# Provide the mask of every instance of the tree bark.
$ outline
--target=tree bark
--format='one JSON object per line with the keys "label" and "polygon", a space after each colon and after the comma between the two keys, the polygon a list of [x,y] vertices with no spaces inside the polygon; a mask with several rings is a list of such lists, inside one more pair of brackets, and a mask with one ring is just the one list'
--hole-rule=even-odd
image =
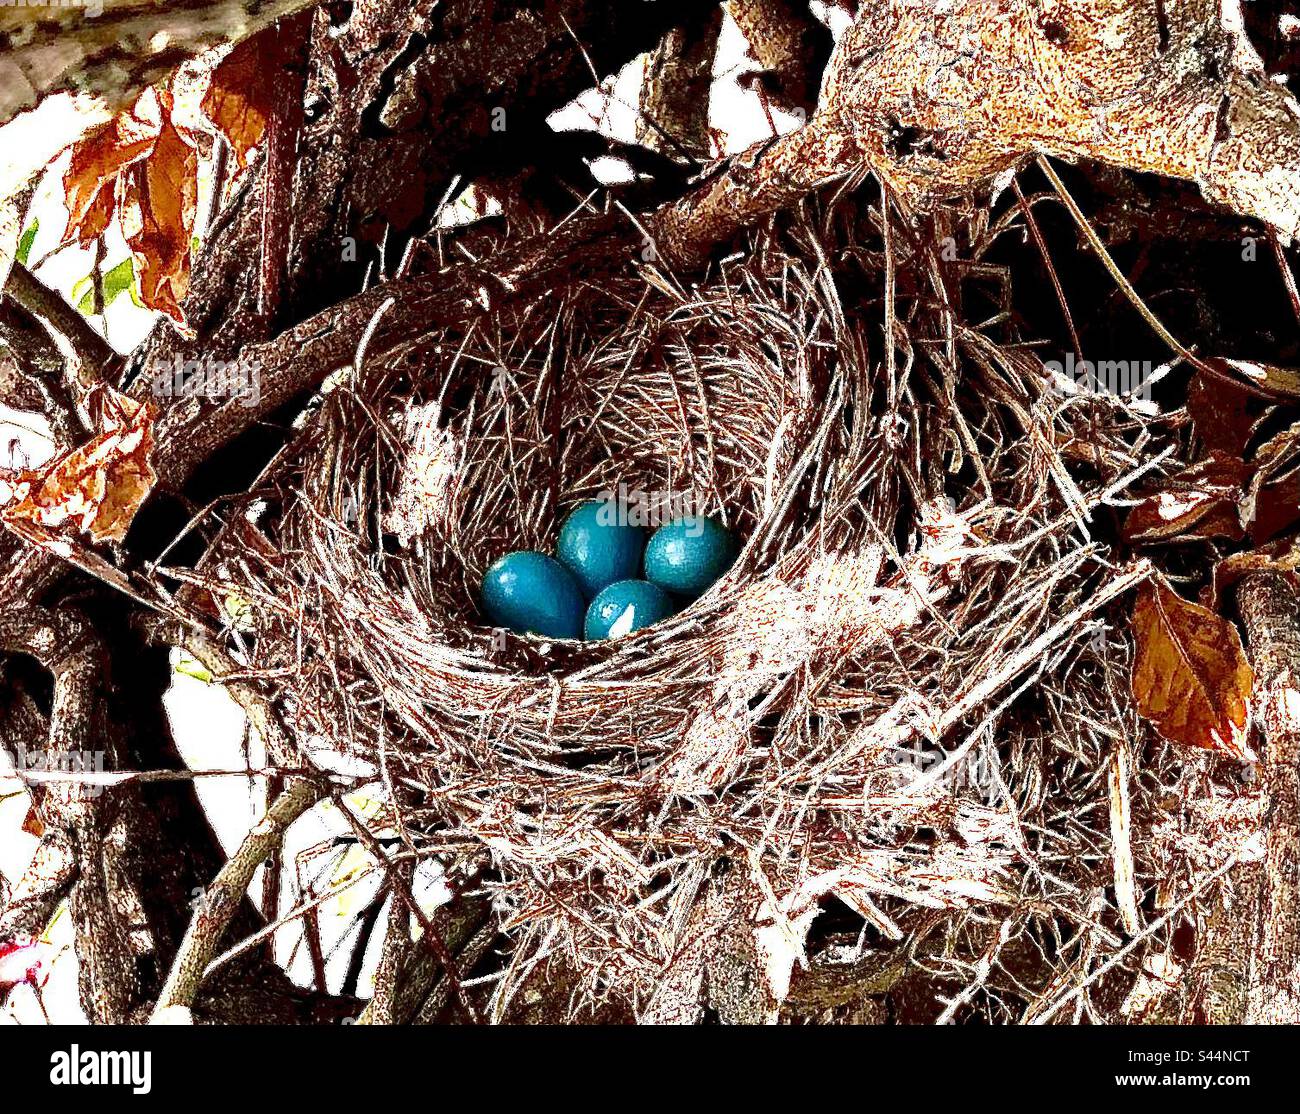
{"label": "tree bark", "polygon": [[1256,679],[1257,702],[1266,740],[1262,774],[1269,801],[1259,917],[1246,1016],[1247,1024],[1300,1024],[1300,855],[1296,854],[1300,844],[1300,591],[1293,576],[1272,570],[1249,573],[1238,586],[1238,603],[1247,632]]}
{"label": "tree bark", "polygon": [[164,5],[145,0],[100,0],[103,10],[98,16],[89,13],[93,6],[47,5],[36,20],[24,7],[0,8],[0,125],[49,94],[64,91],[85,92],[102,100],[113,112],[127,106],[139,92],[168,76],[180,63],[215,45],[244,39],[290,13],[312,5],[316,0],[206,0],[178,5]]}

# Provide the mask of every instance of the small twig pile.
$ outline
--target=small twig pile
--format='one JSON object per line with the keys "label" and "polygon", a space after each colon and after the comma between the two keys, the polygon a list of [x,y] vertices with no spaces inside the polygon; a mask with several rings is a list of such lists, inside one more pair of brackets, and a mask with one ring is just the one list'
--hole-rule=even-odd
{"label": "small twig pile", "polygon": [[[706,1002],[729,1020],[773,1017],[807,963],[861,964],[873,953],[904,957],[898,977],[928,979],[935,1016],[1010,1019],[1117,1015],[1145,955],[1167,952],[1178,905],[1193,895],[1254,828],[1226,840],[1210,789],[1169,808],[1170,790],[1209,768],[1144,740],[1128,695],[1129,646],[1112,606],[1147,570],[1116,563],[1093,515],[1169,452],[1179,430],[1122,398],[1077,393],[1053,378],[999,317],[977,329],[953,309],[939,259],[908,224],[856,200],[815,207],[761,235],[689,291],[652,265],[596,289],[581,280],[488,323],[414,338],[396,358],[354,369],[331,389],[305,427],[278,505],[261,516],[283,559],[231,550],[226,572],[258,606],[253,668],[290,680],[287,705],[301,737],[372,764],[392,794],[390,823],[428,855],[465,852],[486,866],[496,914],[513,943],[492,1004],[498,1017],[538,962],[554,957],[576,972],[587,1001],[616,997],[643,1018],[696,1017]],[[726,520],[746,542],[738,564],[706,596],[672,619],[617,643],[552,643],[491,630],[476,608],[476,583],[492,559],[513,548],[549,548],[559,519],[577,501],[620,490],[674,498]],[[857,933],[811,941],[809,931],[827,904],[856,916]],[[968,255],[977,262],[1005,227],[967,217]],[[752,968],[743,1002],[721,992],[718,962]],[[1160,877],[1160,907],[1140,909],[1134,893]]]}

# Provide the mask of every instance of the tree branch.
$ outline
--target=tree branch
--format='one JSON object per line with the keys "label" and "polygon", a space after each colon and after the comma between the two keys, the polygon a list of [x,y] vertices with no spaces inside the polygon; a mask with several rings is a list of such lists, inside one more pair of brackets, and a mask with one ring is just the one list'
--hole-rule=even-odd
{"label": "tree branch", "polygon": [[822,74],[832,53],[833,39],[829,29],[812,15],[806,0],[727,0],[726,7],[748,41],[751,52],[763,69],[759,77],[765,93],[783,107],[811,113],[816,106]]}
{"label": "tree branch", "polygon": [[89,432],[77,408],[65,371],[64,361],[53,340],[38,318],[11,300],[3,299],[0,303],[0,353],[7,353],[16,372],[13,382],[0,392],[0,401],[21,410],[38,411],[45,416],[57,441],[65,447],[72,447]]}
{"label": "tree branch", "polygon": [[46,322],[49,328],[68,342],[78,362],[78,367],[69,370],[69,380],[85,389],[101,379],[113,382],[124,361],[114,350],[90,325],[84,316],[38,279],[23,264],[15,263],[3,293],[29,312]]}
{"label": "tree branch", "polygon": [[67,897],[78,874],[78,865],[69,842],[63,833],[47,831],[21,881],[13,889],[0,913],[0,941],[13,940],[21,936],[37,937],[44,932],[60,903]]}
{"label": "tree branch", "polygon": [[686,154],[696,160],[706,159],[710,153],[709,114],[713,67],[722,17],[720,6],[699,33],[678,28],[669,32],[647,58],[640,98],[636,135],[638,143],[662,154]]}
{"label": "tree branch", "polygon": [[202,0],[181,5],[161,5],[148,0],[103,0],[103,12],[88,20],[82,7],[51,5],[43,8],[38,20],[22,7],[0,8],[0,125],[32,106],[48,94],[65,90],[93,94],[114,111],[126,106],[140,91],[164,78],[182,62],[217,44],[245,39],[285,15],[313,4],[314,0]]}
{"label": "tree branch", "polygon": [[322,799],[326,792],[314,781],[296,777],[290,779],[283,794],[272,804],[263,818],[248,834],[239,848],[204,891],[202,900],[175,955],[166,981],[152,1010],[155,1018],[170,1007],[192,1007],[203,981],[207,967],[214,957],[237,909],[244,898],[257,868],[283,840],[291,824]]}
{"label": "tree branch", "polygon": [[1296,858],[1300,840],[1300,588],[1292,576],[1272,570],[1249,573],[1238,585],[1237,600],[1246,629],[1256,678],[1256,696],[1267,744],[1263,764],[1264,783],[1269,799],[1257,951],[1252,973],[1246,1022],[1253,1024],[1295,1024],[1300,1022],[1300,858]]}
{"label": "tree branch", "polygon": [[[437,978],[444,970],[441,960],[430,951],[412,949],[396,982],[395,999],[391,1008],[390,1024],[406,1024],[429,1015],[435,1018],[446,1009],[452,993],[450,980]],[[473,953],[473,946],[485,932],[490,938],[495,935],[495,926],[490,923],[490,904],[481,898],[462,897],[435,911],[432,920],[461,971],[469,971],[478,959]],[[371,1004],[360,1016],[358,1024],[382,1024]]]}

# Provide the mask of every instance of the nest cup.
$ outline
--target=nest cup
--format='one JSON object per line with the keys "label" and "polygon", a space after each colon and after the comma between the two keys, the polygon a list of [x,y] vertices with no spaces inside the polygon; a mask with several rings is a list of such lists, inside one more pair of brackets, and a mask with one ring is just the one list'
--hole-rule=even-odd
{"label": "nest cup", "polygon": [[[729,611],[743,594],[797,548],[826,510],[812,485],[833,457],[806,458],[813,441],[842,452],[859,432],[826,410],[827,400],[850,395],[852,363],[838,352],[811,285],[779,304],[751,266],[703,297],[654,290],[630,275],[599,291],[585,285],[475,328],[431,338],[366,380],[361,390],[339,389],[329,395],[322,421],[332,453],[308,466],[306,491],[316,513],[302,516],[302,542],[352,618],[350,648],[362,660],[381,646],[394,656],[382,673],[401,689],[385,695],[419,737],[454,749],[490,739],[493,754],[597,750],[625,774],[644,775],[655,754],[671,753],[714,678]],[[673,618],[617,643],[583,645],[494,630],[477,603],[482,573],[498,556],[517,548],[552,551],[560,521],[575,505],[599,499],[652,529],[683,510],[719,518],[743,541],[740,559],[716,586]],[[854,533],[847,514],[836,532],[843,543]]]}

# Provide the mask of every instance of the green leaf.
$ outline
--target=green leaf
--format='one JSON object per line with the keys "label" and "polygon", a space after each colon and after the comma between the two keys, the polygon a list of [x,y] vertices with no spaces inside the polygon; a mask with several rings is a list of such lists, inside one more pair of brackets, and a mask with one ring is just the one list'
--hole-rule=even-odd
{"label": "green leaf", "polygon": [[39,220],[35,220],[22,234],[19,240],[15,258],[18,263],[27,266],[31,250],[39,228]]}
{"label": "green leaf", "polygon": [[[128,256],[102,275],[103,295],[105,308],[123,293],[130,293],[135,301],[134,288],[135,278],[133,256]],[[85,291],[81,296],[77,304],[80,311],[85,315],[94,312],[94,291],[90,276],[86,276],[73,287],[73,297],[85,284]]]}
{"label": "green leaf", "polygon": [[196,660],[184,654],[174,666],[176,672],[196,679],[206,684],[212,683],[213,675]]}

